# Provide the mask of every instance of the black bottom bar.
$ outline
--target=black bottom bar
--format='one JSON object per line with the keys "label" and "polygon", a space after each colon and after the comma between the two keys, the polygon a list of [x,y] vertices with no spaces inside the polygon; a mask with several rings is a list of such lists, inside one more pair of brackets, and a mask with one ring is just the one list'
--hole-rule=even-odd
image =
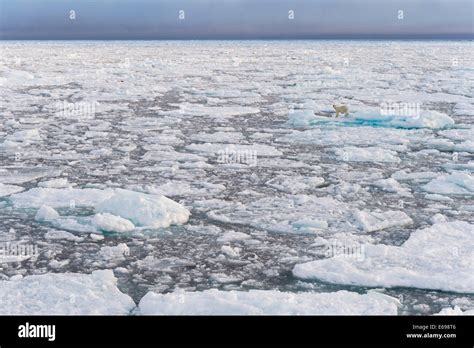
{"label": "black bottom bar", "polygon": [[[0,317],[0,348],[19,346],[93,346],[116,345],[139,346],[182,346],[217,345],[221,346],[238,345],[284,345],[293,347],[300,346],[361,346],[365,345],[420,346],[448,345],[452,347],[460,346],[473,347],[474,339],[474,317],[444,316],[422,317],[336,317],[332,316],[314,317],[184,317],[163,316],[95,317],[65,317],[16,316],[12,317]],[[52,328],[44,325],[54,325],[54,338]],[[44,337],[30,337],[40,335]]]}

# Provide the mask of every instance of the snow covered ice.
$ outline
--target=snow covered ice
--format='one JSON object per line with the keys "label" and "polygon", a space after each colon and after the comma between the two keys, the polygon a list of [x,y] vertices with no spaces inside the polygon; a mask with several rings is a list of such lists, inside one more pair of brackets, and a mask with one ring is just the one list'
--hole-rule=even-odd
{"label": "snow covered ice", "polygon": [[313,278],[339,284],[354,284],[372,287],[412,287],[424,289],[433,289],[465,293],[474,293],[474,258],[472,252],[474,245],[474,225],[464,222],[455,222],[436,223],[431,227],[419,230],[412,233],[407,241],[400,246],[392,246],[367,244],[363,245],[364,251],[364,260],[347,257],[347,255],[340,255],[330,258],[296,265],[293,271],[294,275],[302,279]]}
{"label": "snow covered ice", "polygon": [[23,278],[6,281],[0,281],[0,300],[2,304],[0,311],[2,315],[12,314],[17,315],[107,315],[122,315],[127,314],[136,307],[133,301],[128,295],[121,293],[116,286],[117,279],[110,270],[95,271],[90,275],[73,273],[58,274],[48,273],[49,274],[27,276]]}
{"label": "snow covered ice", "polygon": [[294,294],[268,290],[251,290],[247,292],[239,291],[219,291],[215,289],[199,292],[189,292],[179,291],[165,295],[152,292],[147,293],[139,303],[139,313],[145,315],[287,315],[378,315],[397,315],[398,300],[385,295],[370,292],[364,295],[346,291],[342,291],[330,293],[310,293],[306,292]]}
{"label": "snow covered ice", "polygon": [[[1,42],[0,71],[0,248],[0,301],[4,303],[23,302],[21,307],[2,306],[3,314],[438,314],[470,314],[474,308],[474,201],[474,123],[473,68],[467,59],[452,65],[452,56],[469,57],[474,45],[470,42],[368,42],[364,41],[192,42],[13,42]],[[350,115],[335,118],[332,104],[349,105]],[[350,64],[345,64],[341,49],[351,52]],[[34,255],[17,254],[32,247]]]}

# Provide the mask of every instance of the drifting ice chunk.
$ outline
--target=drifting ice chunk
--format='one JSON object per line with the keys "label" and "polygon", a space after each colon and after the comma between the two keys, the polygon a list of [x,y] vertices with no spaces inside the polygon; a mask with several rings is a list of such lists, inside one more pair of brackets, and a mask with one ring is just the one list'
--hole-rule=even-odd
{"label": "drifting ice chunk", "polygon": [[442,129],[447,128],[455,124],[454,120],[450,117],[440,112],[432,110],[427,110],[422,112],[419,116],[410,116],[388,115],[381,115],[378,113],[369,113],[354,116],[355,121],[359,123],[367,124],[369,123],[375,126],[379,126],[403,128],[421,128]]}
{"label": "drifting ice chunk", "polygon": [[278,175],[278,176],[266,182],[266,186],[267,185],[276,189],[282,191],[290,193],[304,193],[305,191],[314,189],[320,186],[325,182],[324,178],[315,176],[314,177],[298,176],[290,176]]}
{"label": "drifting ice chunk", "polygon": [[474,309],[463,311],[462,311],[460,307],[456,306],[453,308],[444,308],[438,313],[435,315],[474,315]]}
{"label": "drifting ice chunk", "polygon": [[7,169],[0,169],[0,183],[7,184],[19,184],[35,180],[42,177],[46,176],[50,176],[59,175],[60,171],[45,167],[37,167],[10,167]]}
{"label": "drifting ice chunk", "polygon": [[2,71],[0,77],[0,86],[17,86],[30,85],[34,83],[35,76],[26,71],[13,69],[9,68],[5,66],[2,66]]}
{"label": "drifting ice chunk", "polygon": [[461,141],[466,140],[470,140],[474,138],[474,128],[470,127],[472,128],[462,129],[452,129],[441,131],[440,130],[439,135],[449,138],[453,140]]}
{"label": "drifting ice chunk", "polygon": [[161,162],[164,161],[188,162],[195,162],[204,161],[207,159],[205,158],[194,154],[179,152],[171,150],[162,151],[161,149],[156,151],[149,151],[141,158],[145,161]]}
{"label": "drifting ice chunk", "polygon": [[[304,195],[300,194],[283,197],[267,197],[255,200],[245,205],[238,202],[234,203],[219,200],[196,202],[197,208],[209,209],[207,215],[210,219],[226,223],[231,223],[248,225],[255,228],[274,232],[293,233],[312,233],[323,230],[327,225],[331,231],[336,232],[350,227],[347,223],[351,216],[350,210],[348,205],[342,202],[336,200],[331,197],[317,197],[313,195]],[[304,228],[304,222],[313,225],[312,228],[308,225]]]}
{"label": "drifting ice chunk", "polygon": [[467,140],[460,143],[456,144],[451,141],[444,139],[432,139],[427,142],[427,147],[429,148],[433,148],[441,151],[445,151],[468,152],[474,152],[474,142],[470,140]]}
{"label": "drifting ice chunk", "polygon": [[93,217],[92,222],[97,228],[97,229],[109,232],[127,232],[132,230],[135,228],[134,224],[130,221],[121,217],[117,216],[107,213],[97,214]]}
{"label": "drifting ice chunk", "polygon": [[233,248],[230,246],[226,246],[226,245],[221,247],[221,252],[228,256],[228,257],[235,258],[239,256],[241,249],[242,248],[235,247],[237,248]]}
{"label": "drifting ice chunk", "polygon": [[249,236],[248,234],[241,232],[230,231],[225,233],[217,239],[218,242],[223,243],[233,242],[238,241],[242,241],[250,238],[250,234]]}
{"label": "drifting ice chunk", "polygon": [[67,188],[34,188],[27,191],[11,196],[10,199],[16,208],[38,208],[45,205],[55,208],[69,207],[73,204],[74,206],[91,207],[95,206],[104,200],[112,196],[115,192],[111,189],[104,190],[88,188],[83,189]]}
{"label": "drifting ice chunk", "polygon": [[428,148],[433,148],[442,151],[452,151],[454,148],[455,144],[452,142],[446,139],[431,139],[426,142],[427,149]]}
{"label": "drifting ice chunk", "polygon": [[323,127],[319,126],[318,128],[312,128],[302,131],[293,131],[283,136],[276,139],[277,142],[290,143],[313,144],[325,147],[330,146],[338,147],[349,146],[377,146],[391,148],[397,148],[401,150],[405,149],[412,139],[416,138],[416,131],[412,130],[403,130],[399,129],[362,126],[342,129],[337,127]]}
{"label": "drifting ice chunk", "polygon": [[389,296],[372,292],[362,295],[354,292],[344,291],[329,293],[288,293],[272,290],[228,291],[220,291],[215,289],[198,292],[192,292],[178,291],[166,294],[159,294],[149,291],[141,300],[139,306],[139,314],[150,315],[393,315],[397,315],[398,300]]}
{"label": "drifting ice chunk", "polygon": [[122,293],[116,286],[117,280],[111,270],[100,270],[87,274],[68,273],[56,274],[51,273],[40,275],[28,276],[18,280],[0,281],[0,288],[0,315],[127,315],[135,306],[133,300],[127,295]]}
{"label": "drifting ice chunk", "polygon": [[296,265],[292,271],[295,276],[302,279],[318,279],[329,283],[376,287],[407,287],[448,291],[463,293],[474,293],[474,225],[461,221],[434,224],[432,227],[415,231],[404,244],[399,246],[364,244],[363,247],[365,251],[363,259],[340,255],[330,258]]}
{"label": "drifting ice chunk", "polygon": [[96,211],[100,213],[109,213],[129,220],[138,226],[145,226],[157,228],[164,227],[168,227],[173,224],[183,224],[187,222],[189,218],[190,212],[180,204],[173,201],[163,196],[153,195],[120,189],[116,189],[111,197],[97,205]]}
{"label": "drifting ice chunk", "polygon": [[191,140],[216,143],[236,143],[240,142],[243,138],[243,134],[236,132],[224,132],[221,131],[213,133],[202,133],[195,134],[191,136]]}
{"label": "drifting ice chunk", "polygon": [[412,224],[413,220],[405,213],[401,211],[372,212],[359,211],[356,212],[354,217],[363,230],[367,232],[372,232],[389,228],[396,226],[402,226]]}
{"label": "drifting ice chunk", "polygon": [[403,187],[399,182],[392,178],[387,178],[389,179],[381,179],[374,182],[374,185],[380,188],[385,191],[393,193],[396,193],[401,196],[407,197],[411,196],[410,190],[406,188]]}
{"label": "drifting ice chunk", "polygon": [[207,225],[201,224],[199,225],[187,225],[186,228],[189,231],[196,233],[208,235],[217,235],[221,233],[222,232],[221,228],[218,227],[213,225]]}
{"label": "drifting ice chunk", "polygon": [[450,117],[440,112],[432,110],[428,110],[423,112],[420,116],[416,117],[405,117],[395,118],[389,123],[393,126],[404,128],[423,128],[440,129],[447,128],[455,124],[454,120]]}
{"label": "drifting ice chunk", "polygon": [[474,195],[474,177],[469,174],[461,172],[455,172],[451,174],[442,175],[432,180],[427,184],[421,187],[423,190],[434,193],[450,195]]}
{"label": "drifting ice chunk", "polygon": [[397,152],[377,147],[365,147],[367,148],[349,146],[347,147],[335,149],[335,153],[338,157],[338,160],[346,161],[365,162],[393,162],[397,163],[400,162],[400,158],[397,156]]}
{"label": "drifting ice chunk", "polygon": [[0,197],[7,196],[11,194],[17,193],[23,191],[24,189],[23,187],[14,185],[7,185],[0,183]]}
{"label": "drifting ice chunk", "polygon": [[45,234],[45,238],[48,240],[59,240],[61,239],[68,240],[76,242],[80,242],[84,240],[84,238],[76,236],[74,234],[64,231],[59,231],[55,230],[53,231],[49,231]]}
{"label": "drifting ice chunk", "polygon": [[425,199],[437,201],[446,202],[451,202],[454,200],[446,196],[444,196],[437,194],[426,194],[425,197]]}
{"label": "drifting ice chunk", "polygon": [[311,124],[314,120],[318,118],[314,113],[313,110],[294,110],[290,112],[289,111],[288,120],[288,124],[298,127],[299,126],[307,126]]}
{"label": "drifting ice chunk", "polygon": [[180,259],[176,257],[170,257],[162,258],[158,259],[153,256],[149,255],[142,260],[139,260],[134,263],[134,265],[141,269],[157,271],[169,273],[176,273],[185,268],[190,267],[194,267],[197,265],[193,262],[185,259]]}
{"label": "drifting ice chunk", "polygon": [[474,153],[474,141],[470,140],[468,140],[461,143],[455,145],[454,150],[460,152],[467,152]]}
{"label": "drifting ice chunk", "polygon": [[50,221],[55,228],[71,231],[85,233],[94,233],[98,232],[95,226],[92,225],[90,217],[61,217]]}
{"label": "drifting ice chunk", "polygon": [[227,156],[251,156],[253,153],[257,156],[267,157],[278,156],[282,155],[282,152],[272,146],[260,144],[249,145],[221,144],[206,143],[202,144],[191,144],[185,147],[189,150],[202,153],[215,154],[220,155],[220,157]]}
{"label": "drifting ice chunk", "polygon": [[125,256],[130,254],[130,250],[128,246],[124,243],[121,243],[116,246],[107,246],[101,247],[100,252],[99,252],[101,257],[107,260],[112,260],[123,259],[124,257]]}
{"label": "drifting ice chunk", "polygon": [[46,181],[41,182],[37,185],[40,187],[49,188],[62,188],[67,187],[69,186],[67,178],[56,178],[58,179],[54,179]]}
{"label": "drifting ice chunk", "polygon": [[447,163],[442,166],[449,172],[463,171],[461,170],[463,170],[467,172],[474,172],[474,162],[472,161],[470,161],[466,163]]}
{"label": "drifting ice chunk", "polygon": [[227,118],[235,116],[247,115],[252,114],[256,114],[260,112],[258,108],[242,106],[218,106],[214,107],[195,103],[182,103],[179,106],[181,110],[174,111],[166,111],[160,112],[160,114],[169,115],[179,115],[202,116],[218,118]]}
{"label": "drifting ice chunk", "polygon": [[351,112],[348,117],[338,118],[315,116],[312,110],[298,110],[289,113],[288,124],[295,126],[303,126],[314,125],[324,123],[328,124],[355,125],[360,125],[378,127],[388,127],[410,129],[424,128],[439,129],[449,128],[455,124],[454,120],[445,114],[431,110],[423,111],[421,115],[417,116],[383,115],[378,112],[371,112],[357,113]]}
{"label": "drifting ice chunk", "polygon": [[51,221],[59,218],[60,216],[58,212],[53,208],[46,205],[42,205],[35,215],[35,220],[38,221]]}
{"label": "drifting ice chunk", "polygon": [[229,275],[222,273],[214,273],[210,275],[209,279],[213,282],[223,284],[227,284],[238,283],[242,282],[242,279]]}
{"label": "drifting ice chunk", "polygon": [[295,221],[291,222],[292,227],[300,232],[305,233],[312,233],[320,231],[328,228],[328,223],[324,220],[312,219],[306,218],[308,219],[302,219]]}
{"label": "drifting ice chunk", "polygon": [[474,108],[472,104],[466,103],[457,103],[454,108],[454,114],[457,115],[463,115],[474,116]]}
{"label": "drifting ice chunk", "polygon": [[[157,228],[162,227],[167,227],[172,224],[187,223],[190,214],[188,210],[181,205],[161,195],[154,195],[121,189],[75,189],[70,187],[61,189],[51,188],[34,188],[28,191],[12,195],[10,199],[16,208],[35,208],[44,205],[56,208],[76,206],[81,207],[94,207],[97,213],[110,213],[106,215],[101,215],[95,218],[94,225],[105,228],[110,228],[122,232],[132,227],[131,223],[126,223],[125,219],[129,220],[137,226]],[[88,231],[95,232],[95,227],[82,225],[78,225],[74,218],[64,222],[73,223],[76,227],[67,229],[76,230],[83,227]]]}
{"label": "drifting ice chunk", "polygon": [[430,172],[418,172],[406,173],[405,171],[401,170],[392,174],[392,178],[401,181],[408,181],[412,180],[415,181],[428,181],[431,179],[436,178],[439,174],[440,173]]}
{"label": "drifting ice chunk", "polygon": [[0,86],[19,86],[31,84],[35,77],[35,76],[26,71],[21,70],[11,69],[5,66],[2,66],[2,73],[0,76]]}
{"label": "drifting ice chunk", "polygon": [[90,154],[93,158],[97,158],[103,156],[109,156],[112,154],[112,150],[107,148],[100,148],[102,149],[97,149],[90,151]]}
{"label": "drifting ice chunk", "polygon": [[186,196],[197,195],[199,196],[212,195],[224,190],[225,190],[225,186],[221,184],[214,184],[206,182],[202,182],[194,181],[192,184],[178,180],[171,180],[159,186],[152,185],[148,185],[144,187],[145,191],[151,194],[157,194],[167,196]]}
{"label": "drifting ice chunk", "polygon": [[15,142],[20,142],[24,144],[28,144],[34,142],[41,141],[41,137],[38,129],[29,129],[27,130],[18,131],[6,137],[7,142],[8,141]]}
{"label": "drifting ice chunk", "polygon": [[446,217],[443,215],[439,213],[433,216],[430,221],[434,224],[439,223],[447,222],[448,221]]}

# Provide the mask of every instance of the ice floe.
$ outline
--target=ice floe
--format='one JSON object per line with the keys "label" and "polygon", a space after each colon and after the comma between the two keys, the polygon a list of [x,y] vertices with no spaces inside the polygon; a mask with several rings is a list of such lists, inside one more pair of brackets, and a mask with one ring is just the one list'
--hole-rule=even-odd
{"label": "ice floe", "polygon": [[437,138],[438,139],[432,139],[427,141],[426,146],[431,149],[431,148],[443,151],[469,152],[471,153],[474,152],[474,142],[471,140],[467,140],[459,143],[455,143],[449,140],[445,139],[441,139]]}
{"label": "ice floe", "polygon": [[217,194],[227,188],[222,184],[215,184],[207,182],[198,181],[194,181],[191,183],[184,182],[179,180],[170,180],[163,184],[159,185],[146,185],[143,190],[151,194],[160,194],[166,196],[204,196]]}
{"label": "ice floe", "polygon": [[9,195],[23,191],[24,189],[23,187],[15,185],[8,185],[0,183],[0,197],[8,196]]}
{"label": "ice floe", "polygon": [[67,178],[59,178],[50,180],[46,181],[43,181],[39,183],[38,184],[39,187],[50,188],[64,188],[70,186],[70,185]]}
{"label": "ice floe", "polygon": [[315,115],[313,110],[291,110],[289,113],[288,119],[288,123],[293,126],[307,126],[311,125],[314,120],[320,119]]}
{"label": "ice floe", "polygon": [[387,178],[389,179],[381,179],[374,182],[373,185],[376,186],[385,191],[398,194],[400,196],[404,197],[408,197],[412,196],[409,189],[406,188],[402,186],[399,182],[392,178]]}
{"label": "ice floe", "polygon": [[435,314],[437,315],[474,315],[474,309],[467,310],[463,311],[459,306],[455,306],[451,308],[444,308],[438,313]]}
{"label": "ice floe", "polygon": [[254,114],[261,112],[259,109],[254,107],[236,106],[208,106],[200,104],[186,103],[181,103],[178,110],[169,112],[171,111],[160,112],[160,114],[167,115],[173,115],[196,116],[205,116],[217,118],[229,118],[235,116]]}
{"label": "ice floe", "polygon": [[120,189],[116,189],[113,195],[100,203],[95,208],[98,213],[110,213],[129,220],[137,226],[146,226],[155,228],[168,227],[173,224],[183,224],[187,222],[189,218],[190,212],[180,204],[173,201],[163,196],[152,195]]}
{"label": "ice floe", "polygon": [[[96,231],[95,227],[107,231],[123,232],[131,230],[133,225],[154,228],[167,227],[173,224],[182,224],[188,221],[190,213],[185,207],[161,195],[154,195],[122,189],[105,189],[87,188],[81,189],[68,187],[59,189],[53,188],[34,188],[25,192],[16,194],[9,197],[15,207],[20,208],[40,208],[44,206],[49,206],[39,211],[38,219],[43,220],[45,216],[52,217],[50,208],[61,208],[92,207],[98,214],[91,220],[83,217],[85,224],[71,216],[54,220],[57,226],[68,229],[92,232]],[[90,226],[91,222],[95,226]]]}
{"label": "ice floe", "polygon": [[42,167],[38,166],[34,167],[22,166],[23,167],[17,166],[19,167],[5,167],[0,169],[0,183],[9,184],[20,184],[36,180],[37,179],[45,177],[58,175],[62,171],[55,169],[46,167]]}
{"label": "ice floe", "polygon": [[132,299],[117,288],[117,280],[110,270],[93,271],[92,274],[64,273],[51,273],[29,276],[19,279],[4,281],[0,281],[0,301],[2,305],[0,309],[0,314],[5,315],[127,315],[136,306]]}
{"label": "ice floe", "polygon": [[18,131],[6,137],[6,142],[17,143],[21,143],[21,145],[28,145],[42,140],[41,139],[40,133],[38,129],[26,129],[28,130],[24,130]]}
{"label": "ice floe", "polygon": [[340,161],[359,162],[392,162],[396,163],[400,162],[400,158],[398,156],[396,151],[394,151],[377,147],[365,147],[367,148],[349,146],[351,147],[347,147],[339,148],[335,149],[335,153]]}
{"label": "ice floe", "polygon": [[412,224],[413,220],[405,213],[401,211],[372,212],[362,211],[357,211],[354,215],[356,221],[364,231],[368,232],[372,232],[381,230],[389,228],[396,226],[403,226]]}
{"label": "ice floe", "polygon": [[313,190],[318,187],[324,184],[325,181],[324,178],[316,176],[311,177],[297,176],[289,176],[279,175],[274,178],[266,182],[266,185],[288,193],[303,193],[306,191]]}
{"label": "ice floe", "polygon": [[269,157],[282,155],[282,152],[272,146],[260,144],[250,145],[242,145],[228,144],[230,145],[207,143],[202,144],[191,144],[185,147],[190,151],[208,154],[218,154],[231,156],[231,154],[235,156],[241,154],[243,155],[247,153],[251,154],[255,153],[257,157],[258,156]]}
{"label": "ice floe", "polygon": [[217,240],[218,242],[222,243],[226,243],[240,241],[246,240],[250,238],[251,238],[251,236],[243,232],[229,231],[220,236]]}
{"label": "ice floe", "polygon": [[462,102],[460,103],[456,103],[455,107],[454,108],[454,113],[455,115],[470,116],[474,116],[474,109],[473,105],[469,103]]}
{"label": "ice floe", "polygon": [[438,194],[451,195],[474,195],[474,177],[468,173],[460,172],[453,172],[455,173],[441,175],[422,186],[422,189],[429,192]]}
{"label": "ice floe", "polygon": [[[222,222],[247,225],[260,229],[268,230],[274,232],[297,233],[314,233],[321,230],[327,226],[331,231],[342,229],[350,228],[348,222],[351,218],[350,208],[344,203],[338,201],[330,197],[317,197],[310,195],[299,194],[280,197],[266,197],[250,202],[245,205],[238,203],[231,203],[224,201],[199,201],[194,203],[198,210],[204,210],[210,219]],[[307,225],[302,222],[306,221]]]}
{"label": "ice floe", "polygon": [[408,181],[425,182],[435,178],[439,176],[439,173],[429,171],[425,172],[412,172],[408,173],[404,170],[400,170],[392,174],[391,177],[396,180],[401,181]]}
{"label": "ice floe", "polygon": [[242,134],[237,132],[226,132],[221,131],[213,133],[200,133],[192,135],[191,138],[192,140],[205,142],[216,143],[237,143],[243,139]]}
{"label": "ice floe", "polygon": [[37,211],[35,216],[35,220],[38,221],[51,221],[59,218],[60,216],[58,212],[53,208],[46,205],[42,205]]}
{"label": "ice floe", "polygon": [[399,246],[363,244],[364,255],[362,259],[342,254],[329,258],[296,265],[293,270],[295,276],[302,279],[315,279],[331,283],[372,287],[407,287],[440,290],[462,293],[474,293],[474,225],[461,221],[438,223],[430,227],[414,231],[405,243]]}
{"label": "ice floe", "polygon": [[230,246],[226,245],[225,245],[221,247],[221,252],[228,256],[229,257],[234,258],[239,256],[242,249],[237,247],[234,248]]}
{"label": "ice floe", "polygon": [[465,141],[472,140],[474,137],[474,128],[470,127],[471,128],[461,128],[463,129],[457,128],[440,131],[439,134],[440,135],[449,139],[457,141]]}
{"label": "ice floe", "polygon": [[135,226],[132,222],[119,216],[117,216],[107,213],[97,214],[93,217],[92,222],[95,227],[99,230],[110,232],[128,232],[134,230]]}
{"label": "ice floe", "polygon": [[420,115],[407,116],[393,115],[383,115],[379,112],[351,112],[349,116],[345,117],[336,118],[320,116],[315,115],[312,110],[295,110],[289,112],[288,123],[294,126],[304,126],[317,125],[322,123],[346,125],[358,125],[378,127],[390,127],[412,129],[421,128],[442,129],[450,127],[455,124],[454,120],[446,114],[432,110],[423,111]]}
{"label": "ice floe", "polygon": [[130,254],[130,250],[128,246],[124,243],[121,243],[116,246],[107,246],[101,247],[99,253],[102,258],[106,260],[113,260],[122,259],[126,256]]}
{"label": "ice floe", "polygon": [[166,294],[159,294],[152,292],[147,293],[141,300],[139,304],[139,313],[143,315],[396,315],[399,304],[397,299],[381,294],[377,294],[371,291],[365,294],[361,294],[345,291],[341,291],[330,293],[312,293],[308,292],[288,293],[271,290],[229,291],[221,291],[213,289],[200,292],[193,292],[177,291]]}
{"label": "ice floe", "polygon": [[35,76],[32,74],[26,71],[15,69],[10,68],[2,65],[2,72],[0,76],[0,86],[19,86],[28,85],[34,83]]}
{"label": "ice floe", "polygon": [[33,188],[27,191],[13,195],[10,198],[14,206],[18,208],[38,208],[45,205],[55,208],[71,207],[71,205],[78,207],[92,207],[96,206],[101,202],[114,195],[114,189],[107,189],[103,190],[94,188],[85,188],[81,189],[77,188],[43,188]]}
{"label": "ice floe", "polygon": [[48,240],[65,240],[77,242],[81,242],[85,239],[82,237],[77,236],[71,233],[66,231],[56,230],[51,230],[53,231],[49,231],[45,234],[45,238]]}

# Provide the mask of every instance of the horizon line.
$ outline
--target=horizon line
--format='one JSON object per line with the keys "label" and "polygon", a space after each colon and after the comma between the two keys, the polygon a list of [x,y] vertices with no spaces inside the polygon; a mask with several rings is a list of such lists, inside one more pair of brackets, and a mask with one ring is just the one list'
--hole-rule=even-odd
{"label": "horizon line", "polygon": [[251,37],[205,37],[153,37],[137,37],[133,38],[103,37],[62,37],[43,38],[25,37],[0,37],[0,41],[261,41],[265,40],[270,41],[292,41],[315,40],[364,40],[369,41],[398,40],[429,40],[464,41],[474,41],[474,34],[461,34],[457,35],[451,34],[443,35],[356,35],[350,36],[328,35],[315,35],[295,37],[291,36],[286,37],[282,36],[277,37],[273,36]]}

